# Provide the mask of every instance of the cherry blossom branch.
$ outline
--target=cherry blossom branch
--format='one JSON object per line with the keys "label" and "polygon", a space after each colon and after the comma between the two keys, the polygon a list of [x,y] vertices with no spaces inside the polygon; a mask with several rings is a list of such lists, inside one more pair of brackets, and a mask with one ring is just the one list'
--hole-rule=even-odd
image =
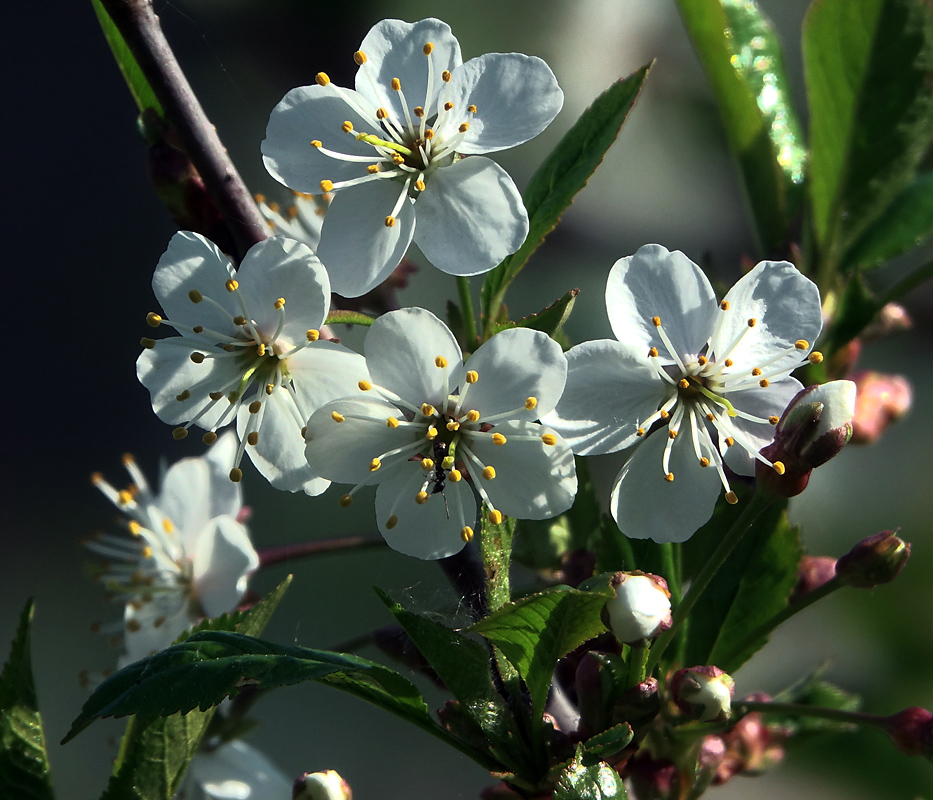
{"label": "cherry blossom branch", "polygon": [[188,82],[163,33],[157,16],[153,10],[151,0],[100,0],[126,42],[161,105],[168,121],[178,136],[183,148],[197,170],[229,229],[242,257],[251,246],[266,238],[266,226],[253,199]]}
{"label": "cherry blossom branch", "polygon": [[379,547],[386,547],[383,537],[344,536],[260,549],[258,553],[260,561],[260,569],[298,558],[323,555],[346,550],[355,550]]}

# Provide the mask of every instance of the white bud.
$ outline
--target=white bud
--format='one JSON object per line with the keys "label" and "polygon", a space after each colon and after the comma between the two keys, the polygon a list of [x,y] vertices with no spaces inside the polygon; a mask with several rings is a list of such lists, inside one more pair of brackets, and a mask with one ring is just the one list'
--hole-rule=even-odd
{"label": "white bud", "polygon": [[664,579],[654,575],[639,573],[618,573],[613,579],[615,597],[608,600],[606,606],[610,619],[611,628],[620,641],[629,644],[653,637],[671,626],[671,611],[670,594]]}
{"label": "white bud", "polygon": [[731,702],[734,691],[734,681],[732,677],[716,666],[698,666],[680,670],[671,679],[671,690],[673,698],[680,709],[685,713],[701,721],[725,721],[731,717]]}
{"label": "white bud", "polygon": [[352,800],[352,790],[345,780],[334,770],[321,771],[323,772],[307,773],[296,780],[293,789],[293,800]]}

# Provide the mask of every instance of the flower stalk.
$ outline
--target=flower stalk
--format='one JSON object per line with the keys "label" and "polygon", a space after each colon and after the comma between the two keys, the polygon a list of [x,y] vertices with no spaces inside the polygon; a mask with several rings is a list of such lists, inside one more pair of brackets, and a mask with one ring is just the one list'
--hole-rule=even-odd
{"label": "flower stalk", "polygon": [[466,349],[472,352],[477,346],[478,333],[477,330],[475,313],[470,292],[469,279],[464,276],[456,276],[456,280],[464,327],[464,333]]}

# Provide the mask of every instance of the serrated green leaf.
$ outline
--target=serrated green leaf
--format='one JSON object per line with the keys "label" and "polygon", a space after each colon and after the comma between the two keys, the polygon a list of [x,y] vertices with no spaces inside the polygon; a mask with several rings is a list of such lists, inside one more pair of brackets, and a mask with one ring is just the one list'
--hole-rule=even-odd
{"label": "serrated green leaf", "polygon": [[920,175],[902,191],[882,213],[847,250],[843,259],[842,266],[844,270],[867,269],[878,266],[928,240],[933,234],[933,172]]}
{"label": "serrated green leaf", "polygon": [[933,135],[933,7],[925,0],[820,0],[811,5],[803,26],[803,52],[810,118],[810,190],[814,231],[826,264],[836,264],[846,249],[912,180],[915,170]]}
{"label": "serrated green leaf", "polygon": [[518,327],[523,327],[544,332],[553,338],[561,329],[573,308],[580,289],[572,289],[552,304],[541,311],[523,318],[517,321],[510,321],[493,324],[493,334],[506,329]]}
{"label": "serrated green leaf", "polygon": [[[727,669],[710,658],[718,648],[728,620],[737,625],[746,612],[757,619],[758,608],[768,609],[758,623],[778,612],[786,603],[787,595],[784,591],[787,572],[796,577],[795,549],[786,551],[779,538],[791,536],[785,513],[786,502],[775,502],[761,514],[751,529],[737,545],[693,608],[690,615],[684,659],[685,664],[712,664]],[[742,512],[744,501],[735,506],[721,504],[710,523],[684,545],[684,555],[697,570],[702,567],[711,540],[716,542]],[[758,596],[752,578],[756,575],[768,577],[772,587]],[[733,642],[757,623],[739,629],[730,624],[729,642]],[[770,565],[768,560],[777,557],[784,559],[780,564]],[[754,608],[743,609],[736,606],[740,603],[751,604]],[[699,536],[698,542],[691,541]]]}
{"label": "serrated green leaf", "polygon": [[[825,665],[818,668],[811,674],[774,697],[774,702],[787,703],[849,711],[858,711],[861,705],[861,698],[823,679],[822,675],[826,669]],[[853,726],[847,723],[807,716],[783,714],[768,714],[768,722],[777,722],[797,736],[834,732],[838,733],[852,730]]]}
{"label": "serrated green leaf", "polygon": [[586,184],[619,134],[628,114],[635,102],[650,68],[650,63],[629,76],[618,81],[601,94],[582,114],[533,176],[522,197],[529,216],[529,233],[521,247],[485,276],[481,294],[482,311],[489,333],[498,314],[506,289],[547,235],[554,227],[575,196]]}
{"label": "serrated green leaf", "polygon": [[96,15],[106,40],[128,87],[140,111],[144,111],[148,108],[154,109],[160,118],[164,118],[164,113],[161,105],[139,65],[113,21],[99,0],[91,0]]}
{"label": "serrated green leaf", "polygon": [[561,773],[553,794],[554,800],[625,800],[627,794],[621,777],[616,770],[603,762],[588,766],[584,763],[583,745],[578,745],[574,759]]}
{"label": "serrated green leaf", "polygon": [[[169,800],[174,797],[183,776],[203,737],[216,709],[147,720],[135,717],[129,720],[121,745],[120,753],[111,778],[101,800]],[[290,575],[277,588],[248,611],[223,614],[220,618],[206,620],[192,630],[181,635],[175,642],[180,643],[196,633],[207,631],[233,631],[256,636],[262,631],[291,582]]]}
{"label": "serrated green leaf", "polygon": [[775,248],[786,238],[789,225],[799,208],[805,175],[806,151],[800,125],[793,107],[780,44],[771,25],[756,3],[749,0],[678,0],[678,7],[715,95],[729,144],[738,162],[760,240],[768,248]]}
{"label": "serrated green leaf", "polygon": [[591,737],[582,743],[584,751],[583,762],[585,766],[591,766],[604,758],[616,755],[631,742],[634,736],[631,726],[626,723],[621,723]]}
{"label": "serrated green leaf", "polygon": [[42,722],[39,710],[32,670],[30,650],[30,633],[34,604],[30,598],[23,610],[16,635],[11,646],[10,655],[0,674],[0,784],[3,788],[3,795],[20,800],[51,800],[54,796]]}
{"label": "serrated green leaf", "polygon": [[478,633],[498,647],[523,678],[532,698],[534,719],[540,719],[557,661],[584,642],[606,631],[600,617],[606,598],[603,594],[583,592],[565,587],[556,587],[549,590],[513,601],[467,629],[470,633]]}

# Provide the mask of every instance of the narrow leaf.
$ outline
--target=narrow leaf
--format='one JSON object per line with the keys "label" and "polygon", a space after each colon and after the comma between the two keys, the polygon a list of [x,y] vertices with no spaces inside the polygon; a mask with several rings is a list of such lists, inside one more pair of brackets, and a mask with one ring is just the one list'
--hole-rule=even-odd
{"label": "narrow leaf", "polygon": [[776,247],[785,239],[790,224],[799,207],[805,174],[806,152],[800,125],[793,107],[780,44],[770,23],[755,2],[728,0],[677,0],[680,12],[714,92],[730,147],[737,158],[760,240],[768,249]]}
{"label": "narrow leaf", "polygon": [[621,777],[618,772],[607,764],[602,762],[589,766],[585,765],[583,747],[579,744],[574,759],[561,773],[553,794],[554,800],[625,800],[627,794]]}
{"label": "narrow leaf", "polygon": [[160,103],[120,32],[99,0],[91,0],[93,7],[106,40],[128,87],[141,113],[148,108],[154,109],[160,118],[164,118],[164,113]]}
{"label": "narrow leaf", "polygon": [[557,661],[578,646],[606,631],[600,615],[607,598],[604,594],[584,592],[564,587],[557,587],[543,592],[527,596],[504,606],[486,618],[468,628],[469,632],[480,634],[498,647],[523,678],[531,694],[535,720],[542,713]]}
{"label": "narrow leaf", "polygon": [[30,656],[30,630],[34,607],[33,601],[29,599],[21,615],[17,633],[12,644],[9,658],[0,675],[0,782],[4,797],[14,797],[18,800],[51,800],[54,796],[41,717],[39,712]]}
{"label": "narrow leaf", "polygon": [[819,0],[810,6],[803,27],[803,52],[810,118],[811,163],[810,168],[813,223],[817,241],[830,265],[835,264],[850,245],[911,181],[918,163],[933,136],[933,7],[925,0]]}
{"label": "narrow leaf", "polygon": [[553,338],[560,330],[572,311],[580,289],[572,289],[552,304],[541,311],[530,315],[513,322],[498,323],[493,326],[494,334],[508,328],[523,327],[544,332]]}
{"label": "narrow leaf", "polygon": [[628,114],[635,102],[650,68],[650,63],[626,78],[619,80],[600,95],[575,123],[533,176],[522,198],[528,212],[530,227],[528,237],[519,249],[486,275],[481,292],[482,311],[487,324],[496,319],[506,289],[550,231],[554,228],[562,214],[592,175],[619,134]]}

